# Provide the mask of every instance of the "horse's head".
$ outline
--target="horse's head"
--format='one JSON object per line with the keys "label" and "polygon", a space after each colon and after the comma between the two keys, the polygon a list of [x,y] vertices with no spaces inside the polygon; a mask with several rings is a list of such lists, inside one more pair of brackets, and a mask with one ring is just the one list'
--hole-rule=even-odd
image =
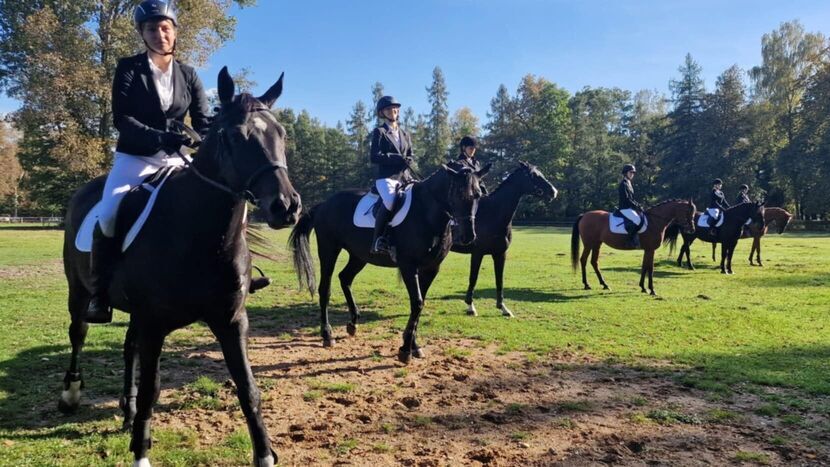
{"label": "horse's head", "polygon": [[262,210],[270,227],[281,228],[296,223],[301,211],[301,196],[295,191],[288,175],[285,150],[285,130],[269,110],[282,92],[283,76],[261,96],[256,98],[246,93],[235,95],[235,84],[225,66],[218,75],[218,92],[220,107],[209,138],[217,138],[213,152],[217,175],[233,190],[243,195]]}
{"label": "horse's head", "polygon": [[685,233],[690,234],[694,233],[695,229],[695,219],[696,207],[691,197],[687,200],[676,200],[677,206],[674,212],[674,216],[673,221],[678,224]]}
{"label": "horse's head", "polygon": [[765,201],[758,201],[756,202],[746,203],[751,211],[750,212],[749,220],[750,218],[753,224],[757,224],[762,230],[765,226],[765,221],[764,217],[765,211]]}
{"label": "horse's head", "polygon": [[[777,211],[780,213],[776,220],[778,227],[778,234],[782,234],[794,216],[782,208]],[[770,207],[770,211],[774,210]]]}
{"label": "horse's head", "polygon": [[466,245],[475,241],[475,217],[478,201],[482,194],[479,183],[492,166],[488,164],[477,172],[464,165],[456,163],[451,163],[446,165],[442,165],[440,170],[448,176],[449,181],[448,185],[447,202],[448,210],[454,221],[459,238],[453,240],[462,245]]}
{"label": "horse's head", "polygon": [[554,199],[558,196],[558,191],[545,177],[537,167],[524,161],[520,161],[520,167],[513,173],[521,177],[521,186],[525,189],[528,194],[534,194],[541,197],[545,197],[549,199]]}

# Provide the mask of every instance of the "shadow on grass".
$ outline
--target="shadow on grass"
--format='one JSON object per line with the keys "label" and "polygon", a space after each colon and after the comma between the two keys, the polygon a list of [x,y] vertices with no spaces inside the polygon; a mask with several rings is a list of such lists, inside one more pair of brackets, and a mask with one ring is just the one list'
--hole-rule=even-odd
{"label": "shadow on grass", "polygon": [[[548,291],[536,289],[525,288],[505,287],[504,291],[505,301],[545,303],[568,302],[568,301],[585,299],[590,297],[582,293],[582,288],[567,289],[561,293],[555,290]],[[493,286],[489,288],[477,288],[474,293],[474,299],[496,299],[496,290]],[[436,297],[445,300],[464,300],[466,297],[466,292],[457,292]]]}

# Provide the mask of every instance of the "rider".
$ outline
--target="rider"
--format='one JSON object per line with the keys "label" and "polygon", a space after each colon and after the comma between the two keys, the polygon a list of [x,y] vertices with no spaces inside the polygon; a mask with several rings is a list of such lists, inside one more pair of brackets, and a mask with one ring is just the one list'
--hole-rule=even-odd
{"label": "rider", "polygon": [[391,216],[398,190],[402,183],[411,180],[409,169],[414,160],[410,135],[397,124],[401,105],[393,96],[383,96],[377,101],[376,112],[378,116],[384,123],[373,130],[371,137],[370,158],[371,162],[378,165],[378,173],[375,185],[377,191],[382,200],[382,204],[377,212],[371,250],[372,254],[390,254],[389,243],[384,232]]}
{"label": "rider", "polygon": [[742,184],[739,189],[739,193],[736,200],[736,204],[746,203],[750,203],[751,201],[748,195],[749,188],[747,184]]}
{"label": "rider", "polygon": [[121,245],[114,239],[118,206],[128,191],[149,175],[167,166],[182,165],[183,161],[176,155],[180,149],[193,143],[189,137],[171,130],[171,121],[183,122],[185,115],[189,112],[193,128],[202,135],[209,127],[208,102],[202,83],[193,68],[174,60],[178,24],[176,11],[171,1],[147,0],[141,2],[134,10],[134,25],[148,50],[137,55],[120,59],[115,72],[112,93],[112,105],[114,124],[119,133],[112,167],[104,187],[98,221],[94,229],[90,264],[91,296],[84,318],[89,323],[103,323],[111,321],[112,313],[108,293],[112,270]]}
{"label": "rider", "polygon": [[[460,161],[471,168],[475,172],[480,171],[482,167],[480,161],[475,156],[477,148],[477,140],[472,136],[467,135],[461,138],[459,145],[460,152],[457,160]],[[483,196],[487,194],[487,190],[482,180],[479,180],[479,186]]]}
{"label": "rider", "polygon": [[726,209],[730,206],[721,190],[723,183],[721,179],[717,178],[713,181],[713,186],[709,205],[707,209],[709,216],[708,222],[711,236],[717,237],[719,233],[719,229],[716,225]]}
{"label": "rider", "polygon": [[[618,191],[619,199],[618,210],[622,212],[623,210],[628,209],[635,211],[639,216],[641,220],[639,225],[633,222],[626,222],[625,225],[629,235],[628,239],[629,245],[635,248],[639,248],[639,241],[638,232],[644,221],[644,208],[635,200],[633,187],[631,181],[634,177],[636,173],[636,169],[634,165],[630,164],[625,164],[622,169],[622,179],[619,185]],[[626,219],[630,220],[623,214]]]}

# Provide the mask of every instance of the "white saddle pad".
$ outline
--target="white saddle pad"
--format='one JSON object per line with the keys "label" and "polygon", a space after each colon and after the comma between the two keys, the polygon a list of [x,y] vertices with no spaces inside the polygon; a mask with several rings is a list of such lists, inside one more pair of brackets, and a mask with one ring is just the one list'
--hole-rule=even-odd
{"label": "white saddle pad", "polygon": [[725,216],[720,214],[720,210],[715,208],[709,208],[703,213],[702,213],[698,220],[697,227],[705,228],[709,228],[709,219],[716,216],[720,215],[720,218],[715,227],[721,227],[724,222]]}
{"label": "white saddle pad", "polygon": [[[151,193],[146,205],[136,220],[127,233],[123,241],[121,251],[124,253],[135,239],[148,218],[156,200],[159,192],[173,171],[172,170],[167,172],[156,188],[145,183],[140,186]],[[98,221],[99,213],[101,202],[99,201],[88,213],[84,219],[78,231],[75,241],[75,246],[78,251],[85,252],[91,252],[92,240],[94,228]]]}
{"label": "white saddle pad", "polygon": [[[609,216],[609,228],[612,233],[623,234],[628,234],[625,228],[625,223],[623,218],[614,214],[616,213],[611,213]],[[627,209],[622,211],[624,212],[630,220],[638,224],[640,223],[640,215],[635,211]],[[644,233],[648,226],[648,220],[646,216],[645,221],[638,233]]]}
{"label": "white saddle pad", "polygon": [[[362,197],[356,207],[353,217],[353,222],[356,227],[363,228],[374,228],[375,224],[375,217],[372,211],[375,204],[380,197],[376,194],[369,192]],[[389,225],[393,228],[403,222],[411,206],[412,190],[413,185],[409,185],[404,190],[404,199],[403,204],[399,211],[395,214]]]}

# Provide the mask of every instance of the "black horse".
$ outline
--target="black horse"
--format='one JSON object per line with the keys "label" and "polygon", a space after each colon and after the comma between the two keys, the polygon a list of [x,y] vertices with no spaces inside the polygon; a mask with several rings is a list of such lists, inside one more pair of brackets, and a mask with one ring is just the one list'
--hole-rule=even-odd
{"label": "black horse", "polygon": [[[251,259],[245,236],[247,200],[253,201],[263,211],[269,225],[274,228],[286,227],[296,222],[301,209],[300,199],[288,177],[285,153],[285,131],[268,110],[282,93],[283,76],[260,98],[245,94],[234,97],[234,82],[224,67],[218,76],[218,94],[221,106],[209,133],[188,167],[169,178],[141,232],[126,252],[120,256],[109,290],[112,306],[131,314],[124,346],[125,374],[124,391],[120,404],[125,416],[124,428],[132,427],[131,449],[138,465],[148,465],[147,452],[151,444],[150,425],[153,405],[159,394],[159,358],[165,337],[174,330],[198,321],[205,321],[220,343],[227,366],[236,385],[241,408],[246,418],[253,445],[256,466],[273,466],[276,461],[261,414],[259,393],[247,357],[248,322],[245,305],[251,269]],[[83,384],[78,358],[89,328],[82,319],[89,297],[89,255],[75,250],[74,239],[84,216],[101,197],[105,179],[101,177],[82,187],[70,200],[64,243],[64,265],[69,287],[68,307],[71,315],[69,334],[72,345],[72,355],[59,408],[66,412],[77,409]],[[129,210],[129,196],[122,205],[117,230],[122,235],[125,230],[124,212]]]}
{"label": "black horse", "polygon": [[475,240],[474,211],[481,194],[478,181],[489,171],[489,166],[476,172],[454,162],[440,168],[429,177],[413,186],[410,211],[400,225],[390,229],[390,236],[395,247],[395,259],[370,254],[372,229],[354,227],[353,214],[363,193],[354,191],[337,193],[301,216],[289,239],[293,252],[294,263],[301,287],[305,284],[313,295],[315,287],[315,277],[308,239],[312,229],[316,232],[321,274],[318,292],[321,312],[321,333],[325,347],[334,345],[327,309],[330,296],[331,279],[339,252],[344,249],[349,253],[349,261],[338,276],[350,311],[351,320],[347,327],[348,335],[355,335],[359,311],[352,296],[351,287],[354,278],[368,263],[384,267],[397,267],[406,286],[410,301],[410,317],[403,335],[403,344],[397,356],[402,363],[409,363],[412,356],[419,358],[425,354],[416,341],[417,327],[427,292],[451,246],[450,220],[459,226],[460,243],[467,244]]}
{"label": "black horse", "polygon": [[525,162],[520,162],[520,166],[516,169],[501,183],[495,191],[480,200],[475,222],[476,238],[474,243],[465,246],[454,244],[451,251],[471,255],[469,282],[465,302],[468,306],[467,315],[476,316],[477,312],[473,302],[473,295],[483,257],[488,254],[493,257],[496,286],[496,307],[507,317],[513,317],[513,313],[504,305],[503,286],[503,274],[506,258],[506,254],[512,239],[512,221],[522,196],[531,194],[554,199],[557,195],[557,190],[536,167]]}
{"label": "black horse", "polygon": [[[718,232],[717,237],[712,236],[709,228],[696,228],[693,234],[682,232],[683,242],[677,261],[678,266],[682,266],[682,259],[685,254],[689,270],[694,269],[690,257],[690,247],[695,239],[714,244],[721,243],[721,259],[720,268],[722,274],[733,274],[732,267],[732,257],[736,246],[742,234],[744,225],[750,219],[762,228],[764,227],[764,202],[739,203],[723,211],[724,221]],[[668,228],[664,242],[670,245],[670,253],[674,251],[678,235],[682,231],[678,225],[674,224]],[[701,213],[695,213],[695,226],[700,218]]]}

